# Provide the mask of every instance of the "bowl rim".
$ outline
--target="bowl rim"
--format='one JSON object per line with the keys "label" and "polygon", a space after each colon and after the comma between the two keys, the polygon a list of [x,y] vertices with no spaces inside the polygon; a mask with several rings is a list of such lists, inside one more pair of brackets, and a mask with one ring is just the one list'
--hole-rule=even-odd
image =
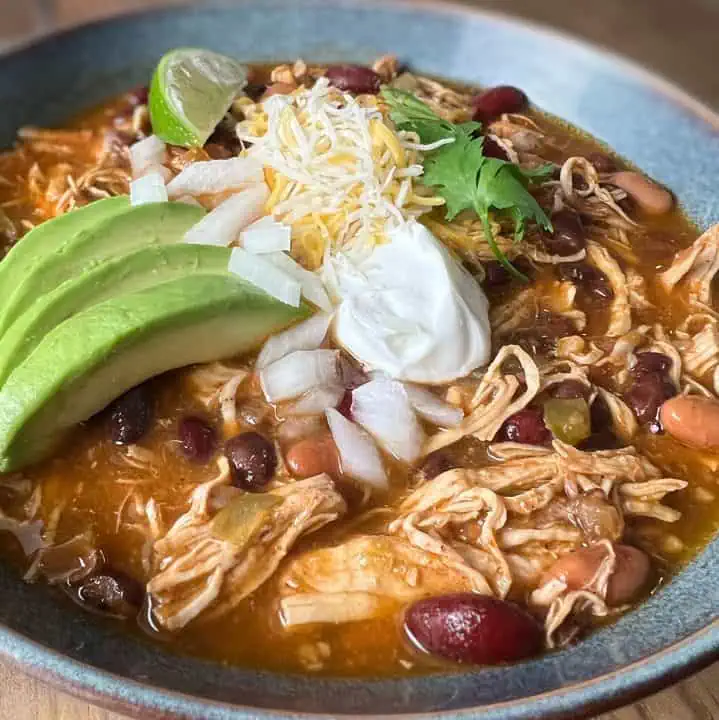
{"label": "bowl rim", "polygon": [[[84,663],[32,639],[0,622],[0,659],[15,670],[96,705],[142,718],[201,718],[203,712],[220,711],[231,717],[276,719],[330,717],[326,714],[259,708],[215,700],[155,686]],[[389,717],[401,720],[456,717],[461,718],[481,717],[486,712],[518,710],[530,703],[542,700],[556,700],[556,705],[520,717],[575,720],[625,705],[682,680],[719,659],[719,622],[718,618],[706,626],[656,652],[607,673],[554,690],[466,709],[393,714]],[[548,39],[554,38],[580,49],[588,49],[679,106],[719,134],[719,107],[715,110],[660,73],[653,71],[599,43],[584,39],[546,24],[514,14],[472,5],[461,0],[292,0],[295,4],[308,8],[330,6],[341,9],[373,6],[409,12],[420,10],[440,15],[482,17],[494,23],[525,28]],[[287,6],[287,0],[211,0],[201,3],[185,0],[182,4],[119,13],[35,36],[13,43],[0,52],[0,65],[7,59],[26,53],[56,39],[66,40],[100,27],[153,17],[173,16],[187,10],[235,7],[244,5]],[[364,718],[368,715],[333,713],[338,718]],[[621,681],[630,674],[633,679],[629,688]]]}

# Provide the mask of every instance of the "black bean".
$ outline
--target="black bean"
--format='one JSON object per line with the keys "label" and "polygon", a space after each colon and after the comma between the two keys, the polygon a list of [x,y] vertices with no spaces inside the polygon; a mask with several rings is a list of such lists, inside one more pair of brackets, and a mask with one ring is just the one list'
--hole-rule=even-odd
{"label": "black bean", "polygon": [[528,99],[524,92],[514,86],[497,86],[486,90],[474,98],[472,103],[474,108],[473,119],[486,126],[504,114],[511,113],[518,113],[527,107]]}
{"label": "black bean", "polygon": [[326,76],[330,84],[345,92],[356,94],[378,94],[381,83],[381,78],[377,73],[370,69],[362,66],[352,65],[339,65],[329,67],[326,72]]}
{"label": "black bean", "polygon": [[648,373],[636,379],[632,386],[624,395],[624,401],[632,409],[640,423],[654,425],[653,430],[659,430],[659,411],[664,401],[676,395],[676,389],[669,379],[658,373]]}
{"label": "black bean", "polygon": [[601,395],[597,395],[592,403],[590,407],[590,416],[592,432],[599,433],[610,429],[612,425],[612,416],[608,405]]}
{"label": "black bean", "polygon": [[630,371],[634,376],[638,378],[651,373],[665,374],[672,368],[672,359],[661,353],[650,351],[637,354],[635,363],[632,367]]}
{"label": "black bean", "polygon": [[[491,260],[482,263],[485,274],[482,284],[485,289],[489,291],[506,286],[519,279],[507,269],[503,264],[496,260]],[[521,273],[531,280],[534,274],[535,269],[531,262],[524,256],[519,256],[511,260],[511,264]]]}
{"label": "black bean", "polygon": [[136,580],[123,572],[106,568],[102,572],[86,578],[76,589],[77,597],[81,603],[95,610],[115,616],[128,618],[136,616],[144,601],[144,590],[142,585]]}
{"label": "black bean", "polygon": [[277,464],[276,452],[272,443],[259,433],[249,431],[235,436],[227,441],[225,447],[225,453],[230,465],[234,486],[249,491],[260,491],[273,477]]}
{"label": "black bean", "polygon": [[606,304],[613,299],[613,292],[606,277],[596,268],[587,262],[576,262],[574,263],[562,263],[557,266],[560,278],[573,282],[579,288],[583,290],[587,299],[597,304]]}
{"label": "black bean", "polygon": [[549,252],[563,257],[573,255],[586,248],[586,233],[580,217],[574,210],[564,209],[552,215],[553,234],[544,238],[543,241]]}
{"label": "black bean", "polygon": [[133,444],[140,440],[150,427],[153,415],[153,396],[148,384],[142,384],[130,390],[115,400],[109,407],[109,415],[110,433],[112,441],[117,444]]}
{"label": "black bean", "polygon": [[205,420],[197,416],[186,416],[179,421],[178,428],[178,434],[183,454],[190,460],[201,462],[206,462],[212,455],[216,445],[216,434],[214,428]]}

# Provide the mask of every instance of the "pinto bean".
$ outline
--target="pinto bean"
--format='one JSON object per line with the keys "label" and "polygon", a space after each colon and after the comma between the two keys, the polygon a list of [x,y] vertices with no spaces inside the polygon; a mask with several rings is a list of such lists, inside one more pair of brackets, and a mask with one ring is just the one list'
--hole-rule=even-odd
{"label": "pinto bean", "polygon": [[626,192],[641,210],[650,215],[662,215],[668,213],[674,205],[674,198],[670,192],[640,173],[628,171],[623,171],[612,174],[610,182]]}
{"label": "pinto bean", "polygon": [[329,433],[323,433],[300,440],[292,445],[287,452],[285,458],[288,466],[294,475],[303,478],[311,477],[323,473],[337,476],[340,472],[339,455],[334,441]]}
{"label": "pinto bean", "polygon": [[689,446],[704,449],[719,449],[719,401],[701,396],[676,396],[664,402],[660,410],[660,420],[664,430],[677,440]]}
{"label": "pinto bean", "polygon": [[[650,561],[646,554],[633,546],[623,545],[614,545],[617,558],[615,570],[609,580],[607,591],[607,603],[612,606],[622,605],[632,601],[647,584],[650,574]],[[570,590],[579,590],[588,586],[596,574],[606,554],[606,549],[599,544],[590,547],[578,549],[559,558],[544,574],[541,580],[542,585],[554,579],[562,580]]]}

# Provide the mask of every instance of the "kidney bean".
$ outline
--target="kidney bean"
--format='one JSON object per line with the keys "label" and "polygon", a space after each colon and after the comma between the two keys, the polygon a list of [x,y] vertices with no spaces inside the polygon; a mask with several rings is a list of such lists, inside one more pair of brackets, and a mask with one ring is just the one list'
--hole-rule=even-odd
{"label": "kidney bean", "polygon": [[505,150],[491,137],[485,136],[483,142],[483,152],[484,156],[506,161],[510,160]]}
{"label": "kidney bean", "polygon": [[[616,566],[608,582],[606,601],[611,606],[623,605],[635,599],[648,582],[651,568],[650,561],[646,554],[633,546],[615,544]],[[600,544],[576,550],[561,557],[546,571],[541,580],[541,584],[557,579],[565,583],[569,590],[579,590],[587,587],[594,577],[607,554],[606,548]]]}
{"label": "kidney bean", "polygon": [[338,412],[351,421],[352,417],[352,390],[347,389],[345,392],[337,407]]}
{"label": "kidney bean", "polygon": [[674,198],[670,192],[640,173],[629,171],[622,171],[613,174],[610,179],[611,183],[625,191],[641,210],[649,215],[662,215],[667,213],[674,207]]}
{"label": "kidney bean", "polygon": [[475,97],[472,102],[474,111],[473,116],[474,120],[482,123],[486,126],[504,114],[521,112],[528,105],[528,99],[524,92],[514,86],[497,86],[486,90]]}
{"label": "kidney bean", "polygon": [[719,449],[719,401],[714,399],[696,395],[677,396],[667,400],[661,407],[660,418],[662,426],[670,435],[686,445],[697,448],[714,450]]}
{"label": "kidney bean", "polygon": [[188,416],[181,419],[178,426],[178,434],[182,451],[187,458],[194,461],[205,462],[212,456],[216,442],[216,434],[214,428],[205,420],[196,416]]}
{"label": "kidney bean", "polygon": [[109,422],[111,439],[114,443],[123,445],[137,443],[150,428],[153,414],[153,400],[151,391],[146,383],[133,388],[117,399],[109,407]]}
{"label": "kidney bean", "polygon": [[600,271],[590,264],[586,262],[577,262],[575,263],[563,263],[557,266],[559,276],[564,280],[571,281],[588,294],[588,299],[597,304],[605,304],[612,300],[613,296],[613,292],[606,277]]}
{"label": "kidney bean", "polygon": [[581,443],[577,445],[577,448],[585,452],[591,452],[603,450],[617,449],[623,446],[621,442],[611,431],[607,429],[593,434]]}
{"label": "kidney bean", "polygon": [[516,605],[497,598],[469,593],[459,593],[423,599],[410,606],[405,615],[405,629],[410,639],[418,646],[427,652],[455,662],[488,665],[516,661],[535,655],[541,651],[543,640],[541,628],[534,618]]}
{"label": "kidney bean", "polygon": [[553,234],[543,238],[544,244],[550,253],[564,257],[575,254],[586,248],[586,233],[579,214],[572,210],[564,209],[552,215]]}
{"label": "kidney bean", "polygon": [[545,425],[542,412],[539,408],[527,407],[511,416],[504,422],[499,431],[496,439],[500,441],[507,441],[535,445],[544,445],[551,441],[552,435]]}
{"label": "kidney bean", "polygon": [[325,473],[334,476],[340,475],[340,462],[336,444],[329,433],[323,433],[300,440],[292,445],[285,454],[286,463],[293,474],[301,478],[306,478]]}
{"label": "kidney bean", "polygon": [[338,65],[329,67],[326,72],[326,76],[330,84],[344,92],[348,92],[354,94],[378,94],[381,83],[381,78],[377,73],[370,69],[362,66],[354,65]]}
{"label": "kidney bean", "polygon": [[548,392],[551,397],[561,399],[587,399],[590,393],[590,388],[579,381],[568,379],[549,387]]}
{"label": "kidney bean", "polygon": [[77,586],[76,591],[77,598],[81,603],[98,611],[120,617],[128,618],[136,616],[144,601],[144,589],[140,583],[123,572],[106,568],[100,573],[90,576]]}
{"label": "kidney bean", "polygon": [[658,373],[648,373],[636,379],[632,386],[624,395],[624,401],[634,412],[639,422],[643,424],[652,423],[658,423],[660,409],[664,401],[676,395],[676,390],[671,382],[664,376]]}
{"label": "kidney bean", "polygon": [[241,433],[228,440],[225,446],[225,454],[229,462],[232,474],[233,485],[247,491],[260,491],[273,477],[277,463],[276,452],[271,442],[258,433],[250,431]]}
{"label": "kidney bean", "polygon": [[447,471],[456,467],[456,464],[449,455],[441,450],[438,450],[425,457],[419,468],[419,470],[428,481]]}
{"label": "kidney bean", "polygon": [[634,376],[638,378],[651,373],[665,374],[672,368],[672,359],[661,353],[650,351],[637,354],[635,363],[632,367],[630,371]]}
{"label": "kidney bean", "polygon": [[617,170],[617,164],[613,157],[607,154],[599,152],[591,152],[585,157],[594,167],[598,173],[603,174],[614,172]]}

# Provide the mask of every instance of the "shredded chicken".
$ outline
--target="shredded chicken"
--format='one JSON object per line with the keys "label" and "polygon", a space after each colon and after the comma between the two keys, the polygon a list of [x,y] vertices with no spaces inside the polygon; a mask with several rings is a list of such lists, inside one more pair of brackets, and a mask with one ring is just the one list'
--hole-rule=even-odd
{"label": "shredded chicken", "polygon": [[659,276],[659,282],[668,292],[678,288],[684,293],[689,302],[707,312],[715,314],[711,307],[711,283],[719,268],[719,225],[715,225],[698,238],[690,247],[683,250],[678,253],[669,269]]}
{"label": "shredded chicken", "polygon": [[310,623],[330,623],[347,622],[371,618],[396,611],[400,605],[426,596],[463,591],[487,592],[488,588],[481,574],[461,562],[447,562],[446,557],[415,546],[401,538],[383,535],[363,536],[352,538],[333,547],[321,548],[304,553],[292,561],[280,580],[281,610],[284,623],[289,627]]}
{"label": "shredded chicken", "polygon": [[[540,389],[539,371],[534,361],[526,352],[516,345],[510,345],[502,348],[491,363],[479,384],[470,403],[470,413],[458,427],[439,432],[429,439],[423,451],[427,454],[447,446],[468,435],[472,435],[478,439],[486,441],[492,440],[501,426],[508,417],[525,407],[534,397]],[[521,389],[520,383],[516,375],[506,374],[502,371],[502,365],[513,356],[521,366],[525,388]]]}
{"label": "shredded chicken", "polygon": [[153,612],[158,623],[168,630],[177,630],[210,609],[208,617],[221,615],[236,607],[239,602],[265,582],[275,571],[280,562],[300,536],[312,532],[343,515],[347,507],[328,476],[322,475],[279,487],[270,491],[283,500],[271,512],[269,517],[247,546],[240,547],[232,542],[218,538],[212,533],[210,500],[215,490],[230,483],[229,465],[224,458],[218,463],[220,471],[216,477],[200,486],[193,492],[190,509],[175,522],[166,535],[155,543],[154,550],[156,572],[146,587],[153,600]]}
{"label": "shredded chicken", "polygon": [[631,318],[631,310],[626,279],[618,264],[604,247],[590,240],[588,244],[588,257],[591,263],[597,267],[607,278],[613,291],[613,298],[610,310],[610,322],[605,334],[609,337],[615,337],[623,335],[629,331],[632,325]]}

